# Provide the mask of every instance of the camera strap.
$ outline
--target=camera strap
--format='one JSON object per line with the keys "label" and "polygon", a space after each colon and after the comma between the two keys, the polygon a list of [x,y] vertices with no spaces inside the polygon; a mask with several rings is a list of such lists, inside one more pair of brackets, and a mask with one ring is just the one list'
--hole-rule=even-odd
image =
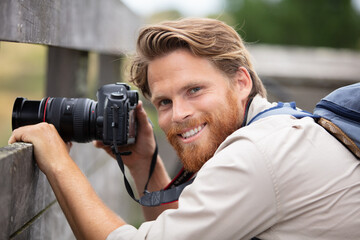
{"label": "camera strap", "polygon": [[164,190],[157,191],[153,192],[149,192],[147,189],[150,180],[156,165],[158,152],[158,145],[154,134],[154,137],[156,145],[152,158],[149,171],[149,175],[146,183],[144,189],[144,195],[139,199],[136,198],[134,193],[129,182],[126,177],[124,164],[121,156],[126,155],[130,155],[132,152],[119,152],[116,140],[117,131],[119,127],[118,111],[119,107],[115,104],[111,106],[113,113],[113,120],[112,124],[113,132],[113,141],[112,150],[115,156],[119,166],[123,174],[124,178],[124,183],[127,191],[131,198],[140,204],[140,205],[149,207],[161,205],[177,201],[181,193],[185,187],[193,182],[194,179],[189,179],[194,175],[182,170],[178,176]]}

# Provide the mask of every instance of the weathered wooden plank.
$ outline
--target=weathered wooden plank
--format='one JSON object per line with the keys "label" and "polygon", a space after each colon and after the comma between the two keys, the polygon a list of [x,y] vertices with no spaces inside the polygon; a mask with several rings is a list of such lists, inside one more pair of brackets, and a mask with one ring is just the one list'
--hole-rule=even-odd
{"label": "weathered wooden plank", "polygon": [[7,239],[14,234],[25,225],[35,216],[49,205],[55,198],[44,174],[37,167],[33,158],[33,148],[31,144],[20,143],[16,143],[0,149],[0,178],[1,186],[0,205],[2,214],[0,216],[0,224],[2,231],[0,231],[0,239]]}
{"label": "weathered wooden plank", "polygon": [[43,240],[41,239],[52,240],[63,239],[74,240],[75,238],[69,225],[58,203],[56,202],[48,207],[43,213],[33,220],[30,224],[20,231],[15,235],[11,237],[11,240]]}
{"label": "weathered wooden plank", "polygon": [[7,152],[8,148],[1,148],[0,151],[0,193],[1,191],[0,198],[0,224],[1,228],[0,235],[0,239],[7,239],[10,235],[10,225],[14,220],[11,214],[11,210],[10,205],[12,198],[12,179],[11,177],[13,169],[12,168],[12,161],[8,159]]}
{"label": "weathered wooden plank", "polygon": [[256,71],[264,79],[269,78],[275,79],[282,84],[302,86],[306,85],[315,87],[328,86],[338,87],[360,81],[360,52],[341,49],[319,48],[289,47],[284,46],[258,45],[255,44],[248,47],[253,58]]}
{"label": "weathered wooden plank", "polygon": [[132,12],[119,0],[75,0],[0,0],[0,40],[30,43],[35,43],[81,50],[92,50],[97,52],[110,53],[122,53],[134,49],[136,33],[141,23],[141,19]]}

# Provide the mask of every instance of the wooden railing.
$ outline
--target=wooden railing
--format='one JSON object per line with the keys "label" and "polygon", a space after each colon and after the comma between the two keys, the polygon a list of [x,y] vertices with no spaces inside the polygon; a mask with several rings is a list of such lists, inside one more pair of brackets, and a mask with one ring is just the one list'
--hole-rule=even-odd
{"label": "wooden railing", "polygon": [[[135,39],[142,20],[132,12],[119,0],[31,0],[27,1],[19,0],[0,0],[0,41],[7,41],[23,43],[40,44],[48,47],[46,86],[46,96],[85,97],[85,92],[81,89],[86,89],[89,56],[89,52],[97,53],[99,61],[98,67],[97,86],[121,81],[120,72],[121,59],[124,54],[134,50]],[[31,144],[17,143],[0,149],[0,239],[75,239],[60,208],[45,176],[37,167],[33,157],[33,148]],[[133,217],[137,215],[127,209],[132,205],[123,194],[121,177],[115,161],[111,161],[105,153],[85,144],[75,144],[71,151],[71,155],[88,178],[99,195],[109,207],[131,222],[138,221]]]}

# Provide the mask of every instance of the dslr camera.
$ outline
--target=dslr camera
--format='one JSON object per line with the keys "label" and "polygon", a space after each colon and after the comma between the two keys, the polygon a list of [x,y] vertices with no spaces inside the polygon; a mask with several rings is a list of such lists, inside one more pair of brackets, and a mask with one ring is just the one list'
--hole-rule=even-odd
{"label": "dslr camera", "polygon": [[125,145],[134,143],[136,139],[136,122],[135,109],[138,103],[138,92],[130,89],[129,85],[122,83],[103,85],[97,92],[97,102],[87,98],[73,98],[51,97],[44,98],[40,101],[34,101],[19,97],[15,100],[12,115],[12,126],[13,130],[19,127],[43,122],[47,122],[53,124],[64,141],[87,142],[94,140],[100,140],[106,145],[110,145],[114,143],[118,145]]}

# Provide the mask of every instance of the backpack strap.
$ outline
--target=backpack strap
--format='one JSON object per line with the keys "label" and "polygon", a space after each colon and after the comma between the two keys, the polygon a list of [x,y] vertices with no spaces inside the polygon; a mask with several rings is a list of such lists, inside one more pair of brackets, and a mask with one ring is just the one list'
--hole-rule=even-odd
{"label": "backpack strap", "polygon": [[302,110],[297,109],[295,102],[286,103],[280,102],[275,106],[265,110],[259,113],[253,118],[249,121],[248,125],[260,119],[271,116],[276,115],[291,115],[297,118],[310,117],[314,119],[317,123],[325,129],[339,141],[343,144],[360,160],[360,149],[357,145],[355,141],[349,135],[349,133],[343,131],[343,129],[328,119],[321,116],[324,114],[316,114],[320,111],[315,111],[315,114],[310,113]]}
{"label": "backpack strap", "polygon": [[260,119],[271,116],[276,115],[291,115],[297,118],[310,117],[314,118],[318,118],[318,116],[313,114],[296,108],[296,103],[294,102],[285,103],[281,102],[277,102],[279,103],[275,106],[271,108],[265,110],[259,113],[249,121],[248,125]]}
{"label": "backpack strap", "polygon": [[360,159],[360,150],[359,148],[351,138],[340,129],[342,128],[340,128],[332,122],[324,118],[319,118],[317,122],[330,133],[346,146],[356,157]]}

